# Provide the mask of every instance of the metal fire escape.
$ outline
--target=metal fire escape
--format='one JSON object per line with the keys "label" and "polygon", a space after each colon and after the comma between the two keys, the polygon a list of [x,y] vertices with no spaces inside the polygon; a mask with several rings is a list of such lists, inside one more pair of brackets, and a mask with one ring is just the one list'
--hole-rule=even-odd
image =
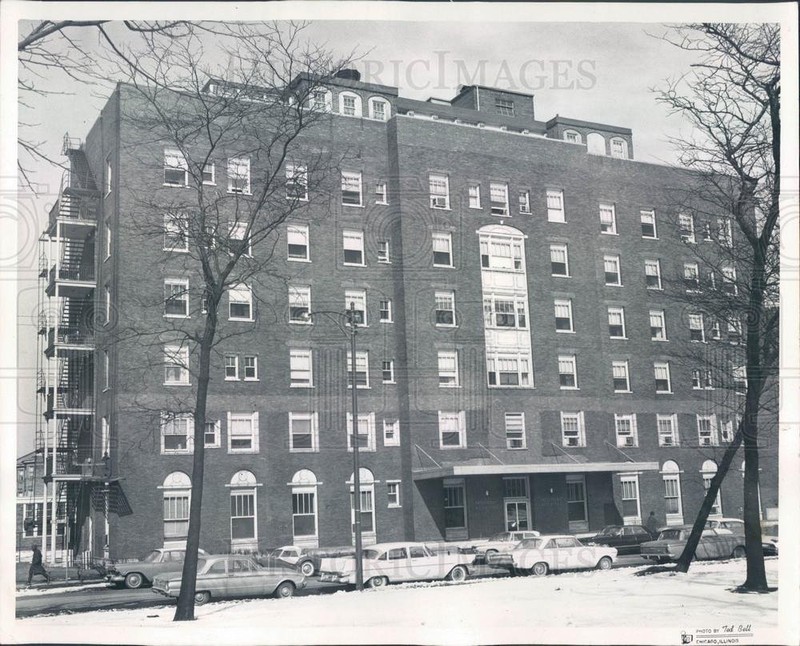
{"label": "metal fire escape", "polygon": [[[93,508],[108,514],[111,489],[119,489],[118,478],[112,477],[110,459],[101,453],[95,427],[95,339],[94,335],[96,276],[95,243],[100,194],[88,165],[81,143],[66,135],[62,153],[68,157],[70,167],[63,175],[58,198],[50,210],[48,225],[40,240],[40,260],[39,357],[37,406],[40,413],[36,435],[36,452],[43,454],[45,491],[42,529],[43,549],[49,562],[54,563],[57,556],[68,561],[80,548],[83,525]],[[57,527],[59,516],[66,525],[61,547],[57,549]]]}

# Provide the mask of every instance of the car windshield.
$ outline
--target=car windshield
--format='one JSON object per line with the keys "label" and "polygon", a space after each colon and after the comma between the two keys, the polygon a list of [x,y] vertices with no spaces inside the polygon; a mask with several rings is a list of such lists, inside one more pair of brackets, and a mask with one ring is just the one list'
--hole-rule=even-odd
{"label": "car windshield", "polygon": [[496,541],[504,541],[509,540],[509,534],[506,532],[500,532],[490,536],[489,540]]}
{"label": "car windshield", "polygon": [[659,537],[659,540],[680,540],[682,537],[682,531],[678,529],[670,529],[662,531]]}
{"label": "car windshield", "polygon": [[620,527],[616,526],[605,526],[599,533],[599,535],[604,536],[616,536],[620,534]]}
{"label": "car windshield", "polygon": [[161,552],[158,550],[153,550],[141,559],[141,561],[146,562],[157,562],[161,561]]}
{"label": "car windshield", "polygon": [[362,559],[374,560],[379,557],[381,553],[377,550],[372,549],[362,550]]}

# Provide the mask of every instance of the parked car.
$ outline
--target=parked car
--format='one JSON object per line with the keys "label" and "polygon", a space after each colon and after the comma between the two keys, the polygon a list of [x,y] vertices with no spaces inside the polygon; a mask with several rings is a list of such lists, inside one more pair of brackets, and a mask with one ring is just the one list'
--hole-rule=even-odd
{"label": "parked car", "polygon": [[[106,573],[106,580],[118,587],[123,585],[127,588],[134,589],[151,585],[154,577],[159,574],[170,572],[178,572],[182,570],[185,557],[185,549],[158,548],[152,551],[144,557],[136,561],[124,562],[118,562],[107,568]],[[207,552],[199,548],[198,559],[207,556]]]}
{"label": "parked car", "polygon": [[506,531],[497,533],[486,539],[478,540],[471,546],[463,550],[466,553],[473,553],[486,556],[493,553],[508,551],[524,539],[538,537],[540,532],[533,530],[528,530],[524,531]]}
{"label": "parked car", "polygon": [[511,551],[492,554],[487,557],[487,562],[490,566],[507,569],[512,572],[542,576],[552,571],[596,568],[605,570],[611,567],[617,556],[616,548],[599,545],[584,545],[573,535],[545,535],[520,541]]}
{"label": "parked car", "polygon": [[762,523],[762,535],[764,551],[765,556],[778,556],[778,521],[767,521]]}
{"label": "parked car", "polygon": [[[394,542],[371,545],[362,551],[363,579],[366,585],[373,588],[382,587],[389,583],[400,582],[445,579],[453,581],[463,581],[469,573],[473,559],[471,555],[456,553],[432,552],[425,544],[409,542]],[[355,558],[350,557],[322,558],[320,565],[319,580],[332,583],[355,584]]]}
{"label": "parked car", "polygon": [[[740,558],[745,556],[745,549],[744,536],[733,532],[726,528],[704,528],[694,556],[699,560],[733,557]],[[643,557],[659,562],[675,560],[680,556],[685,547],[692,529],[691,524],[664,529],[660,534],[657,540],[643,543],[641,547],[641,553]]]}
{"label": "parked car", "polygon": [[[707,519],[706,528],[722,529],[726,529],[737,535],[744,536],[746,532],[743,519],[722,517],[722,518]],[[774,537],[766,535],[765,524],[762,522],[762,549],[765,556],[775,556],[778,554],[777,541],[777,526]]]}
{"label": "parked car", "polygon": [[[196,581],[195,604],[202,605],[213,599],[238,597],[273,596],[280,598],[287,598],[294,595],[295,590],[305,586],[305,576],[288,568],[267,568],[260,566],[250,555],[225,554],[227,555],[207,555],[199,562]],[[170,597],[178,597],[181,589],[181,575],[163,574],[155,577],[152,591]]]}
{"label": "parked car", "polygon": [[310,548],[288,545],[276,548],[258,558],[259,564],[267,566],[277,566],[288,565],[302,572],[304,576],[312,576],[318,571],[321,558],[330,558],[344,556],[353,556],[355,549],[351,546],[316,548]]}
{"label": "parked car", "polygon": [[611,525],[605,527],[595,535],[581,540],[581,542],[587,545],[604,545],[616,548],[619,555],[638,554],[641,552],[641,544],[652,540],[657,537],[650,534],[646,528],[640,525]]}

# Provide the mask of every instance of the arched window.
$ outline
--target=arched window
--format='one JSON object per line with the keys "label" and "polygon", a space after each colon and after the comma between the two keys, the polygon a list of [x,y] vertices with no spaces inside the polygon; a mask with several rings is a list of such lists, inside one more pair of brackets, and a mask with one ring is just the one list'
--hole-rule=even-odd
{"label": "arched window", "polygon": [[682,499],[680,481],[680,470],[677,463],[669,459],[663,464],[661,472],[664,484],[664,493],[666,521],[667,525],[676,525],[683,524]]}
{"label": "arched window", "polygon": [[372,119],[383,121],[387,121],[391,116],[391,104],[386,100],[380,97],[370,97],[368,101],[369,117]]}
{"label": "arched window", "polygon": [[230,490],[230,538],[232,551],[249,551],[256,550],[258,545],[256,513],[257,493],[258,484],[253,473],[247,470],[240,470],[232,476],[229,486]]}
{"label": "arched window", "polygon": [[589,154],[602,155],[606,155],[606,147],[603,135],[596,133],[590,133],[587,137],[587,151]]}
{"label": "arched window", "polygon": [[[705,460],[702,465],[700,470],[703,480],[703,484],[706,491],[710,488],[711,482],[718,469],[717,464],[712,460]],[[718,492],[714,504],[709,514],[711,516],[722,516],[721,490],[721,486]]]}
{"label": "arched window", "polygon": [[[375,499],[375,480],[372,472],[368,469],[361,467],[359,471],[361,526],[362,538],[363,544],[375,544],[377,536],[374,507]],[[347,483],[349,485],[351,508],[351,527],[354,536],[355,524],[353,475],[352,473]]]}
{"label": "arched window", "polygon": [[302,547],[318,547],[318,517],[317,488],[320,484],[312,470],[302,469],[294,474],[291,482],[293,533],[293,544]]}
{"label": "arched window", "polygon": [[610,140],[610,148],[611,156],[617,158],[621,158],[626,159],[629,157],[628,152],[628,146],[627,141],[619,137],[615,137]]}
{"label": "arched window", "polygon": [[184,546],[188,533],[190,501],[191,497],[191,481],[189,476],[180,470],[168,474],[160,488],[163,492],[163,524],[164,546]]}
{"label": "arched window", "polygon": [[362,115],[362,103],[360,95],[350,92],[340,92],[338,96],[339,102],[339,113],[344,116],[361,117]]}
{"label": "arched window", "polygon": [[565,130],[563,134],[563,139],[568,142],[573,143],[578,143],[578,144],[582,143],[582,137],[580,133],[576,131],[572,130]]}

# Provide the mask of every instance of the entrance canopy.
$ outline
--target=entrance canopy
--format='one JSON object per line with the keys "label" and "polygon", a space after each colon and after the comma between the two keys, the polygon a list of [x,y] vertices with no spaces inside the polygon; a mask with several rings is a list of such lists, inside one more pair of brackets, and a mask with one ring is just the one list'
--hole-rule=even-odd
{"label": "entrance canopy", "polygon": [[628,472],[659,471],[659,462],[588,462],[584,463],[519,464],[489,464],[481,465],[471,464],[442,466],[429,469],[415,470],[412,475],[414,481],[452,477],[460,477],[488,475],[571,473],[606,472]]}

